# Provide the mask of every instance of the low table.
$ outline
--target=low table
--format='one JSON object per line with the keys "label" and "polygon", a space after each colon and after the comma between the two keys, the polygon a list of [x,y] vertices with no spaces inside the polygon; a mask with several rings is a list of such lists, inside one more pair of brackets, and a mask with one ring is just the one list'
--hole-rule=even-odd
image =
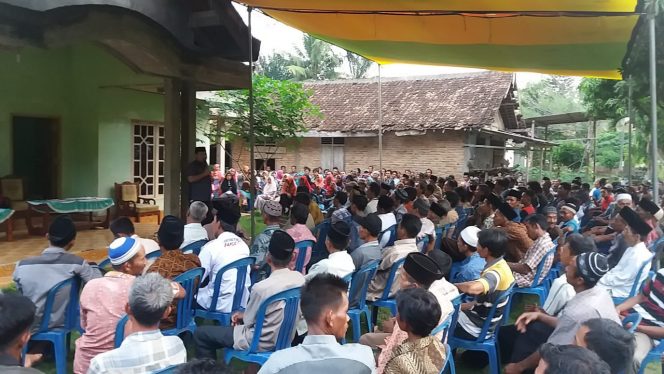
{"label": "low table", "polygon": [[6,237],[7,241],[13,241],[13,215],[15,211],[11,209],[0,209],[0,225],[5,225]]}
{"label": "low table", "polygon": [[[31,200],[27,201],[28,207],[26,222],[28,228],[28,232],[32,235],[44,235],[48,230],[50,223],[50,216],[61,214],[82,215],[86,218],[90,228],[98,227],[109,228],[110,208],[115,204],[111,198],[88,197],[81,197],[75,198],[44,200]],[[101,221],[97,221],[93,220],[93,213],[101,212],[106,211],[105,219]],[[35,226],[32,221],[33,217],[41,217],[42,221],[41,226]]]}

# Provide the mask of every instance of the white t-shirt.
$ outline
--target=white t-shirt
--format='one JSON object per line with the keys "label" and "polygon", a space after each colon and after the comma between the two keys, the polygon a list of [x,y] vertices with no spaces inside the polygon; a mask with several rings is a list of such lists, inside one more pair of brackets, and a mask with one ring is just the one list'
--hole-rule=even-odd
{"label": "white t-shirt", "polygon": [[[249,248],[243,240],[236,235],[230,232],[223,232],[218,238],[209,242],[202,248],[199,256],[202,266],[205,270],[204,278],[209,275],[209,283],[204,287],[199,289],[197,300],[198,304],[206,308],[210,307],[214,290],[214,284],[218,271],[225,266],[237,260],[244,258],[249,257]],[[236,270],[232,269],[223,274],[223,278],[221,282],[219,295],[216,308],[217,311],[227,313],[231,312],[236,282]],[[248,288],[251,285],[250,274],[248,270],[245,282],[245,292],[240,306],[246,307],[249,294]]]}
{"label": "white t-shirt", "polygon": [[547,298],[544,305],[542,307],[548,315],[555,316],[562,310],[569,300],[570,300],[577,294],[572,286],[567,281],[566,273],[562,275],[553,281]]}
{"label": "white t-shirt", "polygon": [[184,240],[180,248],[183,248],[192,243],[202,240],[208,240],[208,234],[206,229],[199,223],[192,223],[184,225]]}
{"label": "white t-shirt", "polygon": [[144,247],[145,253],[147,255],[153,252],[159,251],[161,249],[160,248],[159,244],[155,241],[151,239],[142,238],[135,234],[131,236],[134,239],[138,239]]}

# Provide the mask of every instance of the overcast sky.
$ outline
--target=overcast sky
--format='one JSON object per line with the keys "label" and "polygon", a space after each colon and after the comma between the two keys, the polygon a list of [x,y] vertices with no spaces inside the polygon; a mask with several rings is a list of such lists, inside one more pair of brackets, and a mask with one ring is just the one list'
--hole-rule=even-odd
{"label": "overcast sky", "polygon": [[[267,56],[277,52],[293,52],[295,48],[301,46],[302,40],[302,32],[281,23],[258,12],[252,14],[252,34],[261,41],[261,56]],[[382,65],[382,77],[402,77],[456,73],[478,71],[477,69],[419,65],[398,64]],[[516,77],[517,81],[517,86],[522,88],[531,82],[541,80],[545,75],[534,73],[517,73]],[[247,23],[247,12],[245,7],[236,3],[233,3],[237,10]],[[368,72],[368,77],[375,77],[378,73],[376,65]]]}

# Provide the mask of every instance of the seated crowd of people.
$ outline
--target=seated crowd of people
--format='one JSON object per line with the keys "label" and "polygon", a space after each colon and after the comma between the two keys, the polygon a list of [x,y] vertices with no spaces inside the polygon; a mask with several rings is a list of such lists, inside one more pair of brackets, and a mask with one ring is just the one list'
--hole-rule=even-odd
{"label": "seated crowd of people", "polygon": [[[593,189],[578,178],[570,183],[548,180],[521,183],[512,177],[481,181],[466,174],[461,181],[433,176],[431,169],[419,175],[386,170],[344,173],[305,168],[303,173],[279,171],[263,174],[271,192],[255,199],[266,227],[251,240],[239,227],[242,205],[235,194],[222,194],[210,204],[191,202],[185,222],[174,216],[165,216],[153,240],[136,236],[132,220],[120,216],[109,225],[115,239],[108,245],[108,267],[86,261],[70,251],[75,245],[77,232],[70,217],[62,215],[53,220],[48,230],[49,247],[38,256],[18,261],[13,277],[18,292],[0,295],[0,372],[37,373],[31,366],[42,358],[49,346],[29,343],[31,334],[40,330],[42,319],[49,318],[49,329],[64,326],[67,302],[63,299],[45,316],[46,296],[55,285],[74,276],[80,280],[80,336],[75,343],[73,373],[147,373],[177,365],[180,373],[223,372],[221,349],[249,350],[261,320],[258,352],[273,351],[287,316],[293,318],[292,347],[275,351],[261,367],[250,365],[245,371],[265,373],[441,373],[452,354],[444,343],[450,338],[472,341],[495,336],[504,373],[632,373],[664,335],[664,270],[650,272],[662,235],[660,224],[664,212],[646,191],[596,181]],[[387,299],[394,300],[393,316],[378,321],[354,343],[346,343],[350,308]],[[178,310],[179,300],[194,297],[193,308],[230,315],[229,325],[198,323],[191,340],[170,335],[180,313],[194,312]],[[543,304],[527,302],[512,325],[508,317],[514,299],[524,297],[519,289],[544,288]],[[262,306],[271,297],[294,288],[300,289],[299,311],[291,317],[281,303]],[[456,361],[479,370],[490,362],[485,352],[465,350],[457,352]],[[177,276],[201,267],[204,275],[190,296],[177,280]],[[241,280],[237,269],[224,270],[227,265],[245,258],[256,259]],[[375,265],[373,277],[358,280],[365,287],[351,287],[357,273]],[[122,343],[117,347],[116,327],[125,315],[128,319]],[[629,313],[640,316],[638,325],[620,324]],[[282,195],[275,193],[283,182]]]}

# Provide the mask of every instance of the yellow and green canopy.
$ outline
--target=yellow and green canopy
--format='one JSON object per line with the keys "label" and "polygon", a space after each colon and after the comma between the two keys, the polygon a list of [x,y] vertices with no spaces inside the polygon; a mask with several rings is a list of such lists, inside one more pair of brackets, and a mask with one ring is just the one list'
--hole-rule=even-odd
{"label": "yellow and green canopy", "polygon": [[469,67],[506,71],[527,71],[551,74],[589,76],[617,79],[621,78],[620,70],[643,7],[639,0],[238,0],[243,4],[261,9],[264,13],[286,24],[382,64],[405,63]]}

